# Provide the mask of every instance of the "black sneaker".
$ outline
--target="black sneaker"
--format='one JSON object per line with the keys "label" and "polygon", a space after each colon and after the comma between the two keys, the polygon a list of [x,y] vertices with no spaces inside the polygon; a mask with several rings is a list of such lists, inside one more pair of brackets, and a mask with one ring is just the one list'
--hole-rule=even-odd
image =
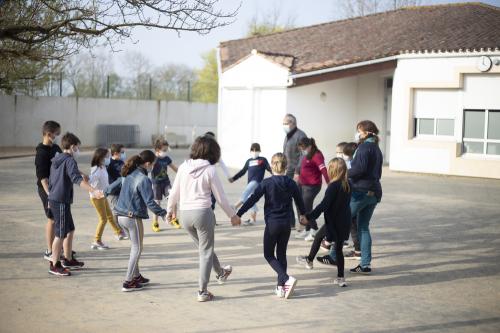
{"label": "black sneaker", "polygon": [[366,275],[371,273],[371,268],[369,267],[363,267],[360,265],[359,265],[352,269],[350,269],[350,271],[351,273],[366,274]]}
{"label": "black sneaker", "polygon": [[143,285],[134,280],[132,281],[128,281],[124,282],[122,286],[122,290],[123,292],[127,292],[138,291],[143,289]]}
{"label": "black sneaker", "polygon": [[149,284],[150,281],[151,280],[146,278],[141,275],[140,275],[132,280],[142,285],[143,286],[145,286]]}
{"label": "black sneaker", "polygon": [[70,276],[71,274],[70,270],[62,266],[60,261],[58,261],[54,266],[52,262],[50,262],[49,270],[49,274],[51,274],[59,276]]}
{"label": "black sneaker", "polygon": [[50,261],[52,260],[51,256],[52,258],[52,252],[48,250],[47,249],[44,253],[43,258],[46,260]]}
{"label": "black sneaker", "polygon": [[[61,262],[63,260],[65,260],[64,252],[65,251],[61,250],[60,258]],[[72,251],[72,257],[73,259],[77,259],[76,256],[76,252],[74,251]]]}
{"label": "black sneaker", "polygon": [[319,262],[326,265],[331,265],[335,266],[337,265],[336,261],[332,259],[329,255],[324,255],[326,256],[320,256],[316,258],[318,262]]}
{"label": "black sneaker", "polygon": [[81,269],[84,265],[84,262],[79,261],[73,258],[72,260],[68,260],[64,259],[62,262],[62,267],[67,268],[73,270]]}

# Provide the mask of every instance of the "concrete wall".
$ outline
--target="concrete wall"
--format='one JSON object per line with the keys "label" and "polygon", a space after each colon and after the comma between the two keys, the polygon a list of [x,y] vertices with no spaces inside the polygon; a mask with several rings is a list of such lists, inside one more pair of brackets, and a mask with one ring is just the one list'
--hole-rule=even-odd
{"label": "concrete wall", "polygon": [[63,131],[71,131],[78,135],[84,146],[95,146],[97,137],[97,126],[101,124],[118,125],[139,125],[140,131],[140,146],[150,146],[152,135],[166,134],[170,137],[179,137],[187,144],[192,143],[192,135],[199,135],[209,130],[216,131],[217,123],[217,104],[194,103],[174,101],[170,102],[162,101],[119,99],[76,98],[66,97],[46,97],[12,96],[0,95],[0,147],[13,147],[34,146],[40,141],[42,124],[47,120],[55,120],[61,124]]}
{"label": "concrete wall", "polygon": [[[463,110],[467,108],[480,109],[500,109],[500,66],[496,65],[487,73],[481,73],[476,67],[479,56],[456,56],[429,58],[430,57],[418,57],[399,58],[394,77],[392,107],[391,142],[391,155],[390,168],[394,170],[435,173],[479,177],[500,178],[500,156],[482,155],[469,156],[462,154],[463,120]],[[427,117],[455,119],[455,135],[451,137],[414,137],[413,132],[413,117]],[[499,58],[500,54],[491,56]]]}

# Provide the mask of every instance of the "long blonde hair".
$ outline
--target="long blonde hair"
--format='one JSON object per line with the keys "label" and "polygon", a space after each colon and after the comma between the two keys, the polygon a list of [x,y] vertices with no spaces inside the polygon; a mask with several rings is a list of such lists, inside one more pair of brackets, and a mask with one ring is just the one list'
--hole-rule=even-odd
{"label": "long blonde hair", "polygon": [[330,179],[330,182],[335,182],[333,181],[341,180],[342,184],[342,187],[345,192],[350,192],[350,188],[347,175],[347,166],[345,162],[342,158],[337,158],[337,157],[330,160],[328,164],[328,175]]}
{"label": "long blonde hair", "polygon": [[271,163],[271,168],[274,173],[279,174],[283,174],[286,172],[287,164],[287,160],[284,154],[282,153],[277,153],[272,156]]}

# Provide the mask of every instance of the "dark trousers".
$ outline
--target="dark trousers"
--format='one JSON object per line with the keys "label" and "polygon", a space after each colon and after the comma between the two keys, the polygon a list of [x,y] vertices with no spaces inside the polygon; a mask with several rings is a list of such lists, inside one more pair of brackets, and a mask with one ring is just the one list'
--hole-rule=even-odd
{"label": "dark trousers", "polygon": [[[326,235],[326,224],[323,224],[316,234],[313,242],[308,256],[308,260],[312,262],[316,256],[318,252],[321,245],[322,240]],[[344,265],[343,244],[343,240],[338,240],[336,239],[334,244],[336,257],[335,261],[336,261],[338,273],[338,277],[344,277]]]}
{"label": "dark trousers", "polygon": [[287,270],[287,266],[286,251],[291,231],[290,226],[285,223],[266,223],[263,240],[264,257],[269,264],[278,275],[278,285],[283,286],[289,278],[286,272]]}
{"label": "dark trousers", "polygon": [[[315,197],[318,195],[321,189],[321,185],[300,185],[300,188],[305,208],[306,212],[311,212],[313,209],[313,205]],[[307,226],[306,227],[306,231],[309,231],[311,228],[315,230],[318,230],[318,226],[316,220],[309,220],[309,222]]]}

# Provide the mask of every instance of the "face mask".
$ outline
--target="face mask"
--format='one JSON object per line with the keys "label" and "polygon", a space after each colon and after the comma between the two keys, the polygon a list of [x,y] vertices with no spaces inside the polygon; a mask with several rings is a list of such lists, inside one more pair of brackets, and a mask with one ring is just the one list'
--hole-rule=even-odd
{"label": "face mask", "polygon": [[123,151],[120,155],[120,159],[123,161],[127,160],[126,159],[126,153],[124,152]]}
{"label": "face mask", "polygon": [[260,153],[261,152],[251,152],[252,159],[253,158],[255,159],[259,157]]}
{"label": "face mask", "polygon": [[343,158],[343,153],[341,153],[337,152],[336,155],[337,158]]}
{"label": "face mask", "polygon": [[283,129],[287,135],[291,130],[290,125],[283,125]]}
{"label": "face mask", "polygon": [[356,132],[354,138],[355,142],[359,142],[361,138],[361,134],[358,132]]}
{"label": "face mask", "polygon": [[343,158],[345,162],[346,160],[346,162],[350,160],[350,157],[344,154],[342,154],[342,158]]}
{"label": "face mask", "polygon": [[55,135],[57,136],[53,136],[55,137],[51,139],[53,145],[54,144],[58,144],[59,142],[59,136]]}
{"label": "face mask", "polygon": [[76,158],[78,157],[80,153],[79,148],[75,149],[77,150],[72,150],[73,154],[73,157]]}
{"label": "face mask", "polygon": [[104,165],[107,166],[109,166],[111,158],[110,160],[110,157],[105,157],[104,161]]}
{"label": "face mask", "polygon": [[162,151],[160,152],[159,152],[158,156],[161,158],[163,158],[167,156],[167,151]]}
{"label": "face mask", "polygon": [[303,156],[307,156],[308,155],[308,151],[307,150],[303,150],[301,151],[302,155]]}

